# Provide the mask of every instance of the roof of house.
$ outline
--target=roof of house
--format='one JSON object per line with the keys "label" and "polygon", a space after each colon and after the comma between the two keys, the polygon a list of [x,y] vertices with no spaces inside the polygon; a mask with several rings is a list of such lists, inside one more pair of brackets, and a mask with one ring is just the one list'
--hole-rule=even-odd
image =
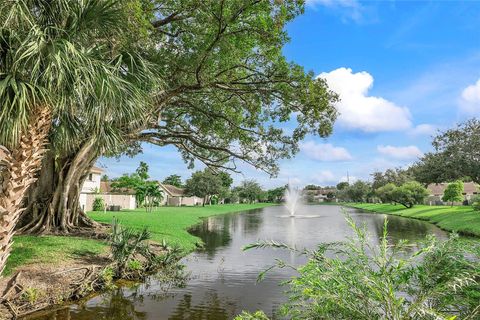
{"label": "roof of house", "polygon": [[[439,196],[439,195],[443,195],[444,191],[449,183],[439,183],[437,184],[429,184],[427,188],[433,196],[434,195]],[[479,189],[479,185],[473,182],[465,182],[464,185],[464,194],[469,194],[469,195],[478,193]]]}
{"label": "roof of house", "polygon": [[93,166],[90,170],[91,173],[96,173],[100,174],[104,172],[104,170],[103,169],[96,166]]}
{"label": "roof of house", "polygon": [[165,184],[159,183],[160,186],[169,196],[174,197],[180,197],[185,195],[185,189],[174,186],[169,184]]}
{"label": "roof of house", "polygon": [[131,189],[125,188],[119,189],[115,189],[111,187],[112,182],[108,181],[101,181],[100,184],[100,193],[107,194],[111,193],[112,194],[125,194],[134,195],[135,193],[135,191]]}

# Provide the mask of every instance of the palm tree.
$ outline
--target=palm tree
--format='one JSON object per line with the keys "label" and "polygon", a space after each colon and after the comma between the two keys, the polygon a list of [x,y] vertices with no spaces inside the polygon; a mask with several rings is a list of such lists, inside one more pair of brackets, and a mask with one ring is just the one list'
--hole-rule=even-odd
{"label": "palm tree", "polygon": [[[119,35],[126,32],[124,25],[126,18],[121,2],[109,0],[19,0],[15,1],[0,1],[0,173],[2,184],[0,188],[0,275],[3,270],[10,251],[15,225],[22,211],[22,202],[28,189],[35,180],[48,144],[48,137],[53,126],[61,128],[69,139],[62,141],[65,147],[78,147],[78,142],[70,140],[75,136],[76,128],[86,127],[93,132],[103,135],[111,142],[121,138],[108,124],[119,119],[127,124],[130,119],[138,117],[148,100],[143,89],[137,85],[138,81],[134,71],[141,66],[141,58],[118,50]],[[93,148],[94,143],[82,142]]]}

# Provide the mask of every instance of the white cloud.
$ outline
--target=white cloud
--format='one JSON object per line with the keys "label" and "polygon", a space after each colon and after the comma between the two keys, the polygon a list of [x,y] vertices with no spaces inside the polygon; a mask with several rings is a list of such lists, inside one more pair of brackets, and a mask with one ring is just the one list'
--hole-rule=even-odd
{"label": "white cloud", "polygon": [[480,113],[480,78],[475,84],[467,86],[462,92],[461,97],[460,103],[460,107],[463,111],[471,114],[476,113],[476,114]]}
{"label": "white cloud", "polygon": [[381,145],[377,147],[377,149],[381,154],[388,156],[392,158],[404,160],[414,159],[422,156],[423,154],[419,149],[418,147],[412,145],[410,146],[401,147],[397,147],[389,145],[385,146]]}
{"label": "white cloud", "polygon": [[437,128],[436,126],[429,124],[421,124],[416,126],[409,131],[409,134],[413,136],[418,136],[422,135],[431,136],[436,133]]}
{"label": "white cloud", "polygon": [[409,108],[397,106],[396,104],[381,97],[368,96],[368,92],[373,84],[373,77],[367,72],[352,73],[352,69],[342,67],[327,73],[321,73],[318,77],[326,79],[327,83],[331,89],[339,94],[341,101],[336,105],[340,115],[338,119],[338,123],[343,126],[350,129],[359,129],[368,132],[393,131],[409,129],[411,125]]}
{"label": "white cloud", "polygon": [[352,157],[348,151],[348,150],[342,147],[336,147],[331,144],[318,144],[313,141],[308,141],[300,144],[300,150],[306,154],[310,158],[315,160],[324,161],[347,161],[352,160]]}
{"label": "white cloud", "polygon": [[342,176],[339,181],[340,182],[349,182],[351,184],[357,181],[358,180],[360,180],[357,177],[353,176]]}
{"label": "white cloud", "polygon": [[316,183],[321,184],[330,184],[335,182],[336,181],[335,176],[331,171],[327,170],[323,170],[321,171],[313,174],[313,178]]}
{"label": "white cloud", "polygon": [[363,13],[364,9],[360,2],[356,0],[306,0],[306,4],[312,8],[316,8],[320,6],[325,7],[329,9],[338,11],[341,16],[343,21],[352,20],[356,22],[363,22]]}

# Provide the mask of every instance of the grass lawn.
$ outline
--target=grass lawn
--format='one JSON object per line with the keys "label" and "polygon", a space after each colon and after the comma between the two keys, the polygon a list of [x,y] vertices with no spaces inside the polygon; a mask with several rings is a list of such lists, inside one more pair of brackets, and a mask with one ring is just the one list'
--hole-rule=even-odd
{"label": "grass lawn", "polygon": [[143,209],[129,210],[123,210],[119,212],[89,212],[88,215],[95,220],[104,223],[111,223],[114,217],[118,218],[121,225],[140,229],[146,226],[152,235],[152,240],[160,242],[164,239],[170,244],[179,244],[185,251],[190,251],[194,249],[196,244],[201,240],[187,232],[188,228],[200,222],[200,218],[204,217],[265,207],[273,205],[266,203],[258,203],[256,204],[234,204],[216,205],[201,207],[161,207],[151,212],[147,212]]}
{"label": "grass lawn", "polygon": [[[170,243],[177,243],[187,251],[193,250],[200,239],[189,234],[186,229],[199,222],[199,218],[215,215],[266,207],[273,204],[260,203],[256,204],[216,205],[201,207],[162,207],[148,214],[144,209],[116,212],[90,212],[89,216],[98,221],[108,223],[112,221],[113,217],[117,217],[123,225],[140,229],[147,226],[152,234],[152,240],[159,241],[166,240]],[[59,264],[74,259],[84,257],[91,257],[105,252],[107,245],[104,241],[83,238],[59,236],[22,236],[14,236],[14,243],[12,252],[8,260],[4,275],[10,275],[17,267],[28,264],[43,263]]]}
{"label": "grass lawn", "polygon": [[369,204],[364,203],[360,204],[347,204],[348,206],[381,213],[385,213],[424,220],[435,224],[441,228],[450,231],[456,231],[462,234],[469,235],[480,236],[480,212],[473,210],[471,206],[456,206],[452,207],[448,206],[437,206],[417,205],[412,208],[406,208],[401,205],[383,204]]}
{"label": "grass lawn", "polygon": [[8,259],[4,275],[10,275],[14,269],[22,265],[37,263],[48,263],[53,264],[65,262],[73,258],[94,256],[106,251],[106,244],[97,240],[73,237],[57,236],[15,236],[12,253]]}

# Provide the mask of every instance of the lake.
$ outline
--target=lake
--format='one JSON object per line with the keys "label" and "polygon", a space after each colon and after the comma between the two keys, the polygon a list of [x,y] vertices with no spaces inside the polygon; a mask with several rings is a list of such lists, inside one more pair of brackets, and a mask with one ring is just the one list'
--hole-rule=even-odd
{"label": "lake", "polygon": [[[314,248],[318,243],[342,241],[353,234],[346,223],[342,207],[334,205],[315,205],[300,207],[295,218],[291,218],[284,206],[276,206],[239,213],[211,217],[194,227],[190,232],[203,240],[205,247],[190,254],[182,260],[190,276],[184,288],[171,288],[165,291],[165,285],[154,276],[150,277],[146,282],[131,288],[124,287],[112,292],[102,294],[81,303],[29,317],[26,319],[47,320],[98,320],[109,319],[136,320],[189,319],[194,320],[207,319],[212,320],[231,319],[243,310],[254,311],[261,309],[274,319],[279,306],[285,301],[285,288],[280,283],[296,274],[290,269],[276,269],[268,273],[264,281],[256,282],[259,273],[274,263],[277,258],[294,265],[305,264],[305,258],[283,250],[261,249],[242,251],[243,246],[261,240],[274,240],[301,248]],[[405,238],[415,243],[425,238],[426,234],[434,234],[443,239],[448,234],[433,225],[422,221],[393,216],[388,216],[389,241],[393,243]],[[377,241],[381,235],[386,215],[368,213],[355,209],[345,208],[357,223],[365,224],[372,236],[372,241]]]}

